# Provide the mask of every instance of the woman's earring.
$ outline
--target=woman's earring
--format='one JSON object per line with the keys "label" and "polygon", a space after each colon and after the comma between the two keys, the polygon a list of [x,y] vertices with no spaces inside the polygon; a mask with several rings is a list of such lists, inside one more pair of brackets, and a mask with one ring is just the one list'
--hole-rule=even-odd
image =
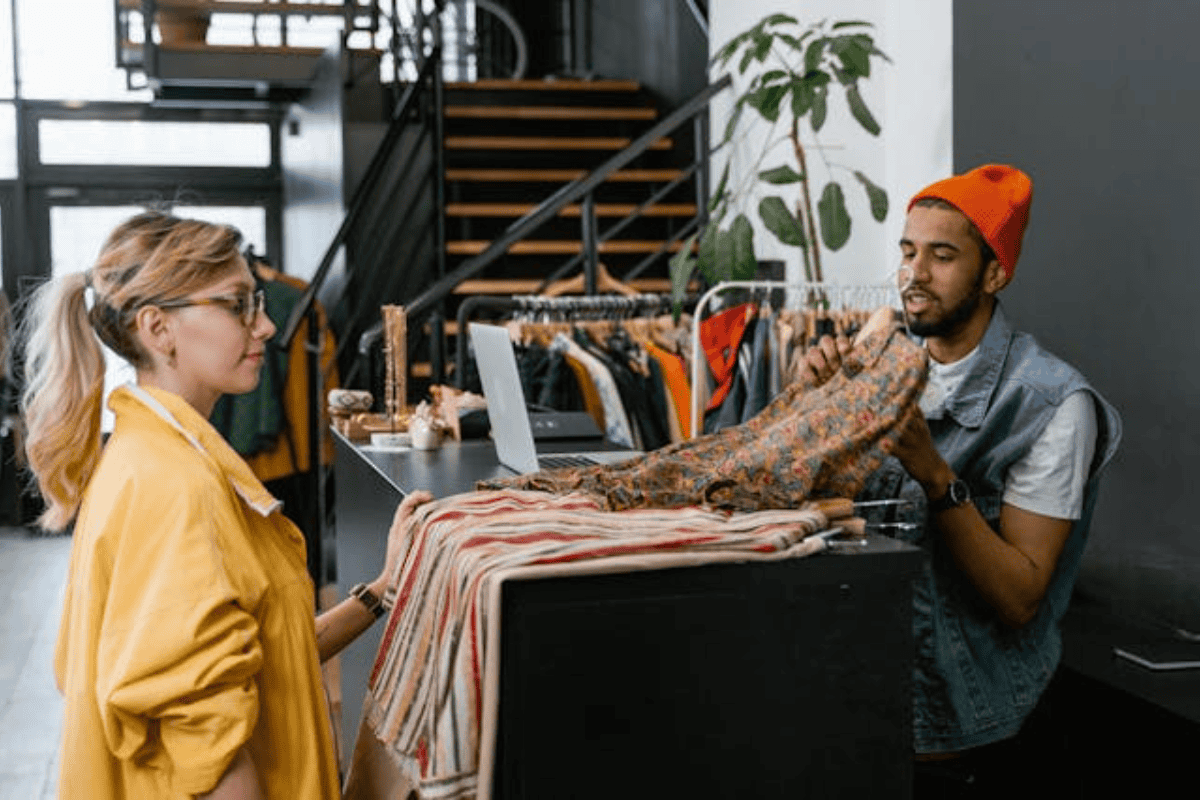
{"label": "woman's earring", "polygon": [[168,355],[168,365],[173,368],[176,366],[176,351],[174,347],[172,347]]}

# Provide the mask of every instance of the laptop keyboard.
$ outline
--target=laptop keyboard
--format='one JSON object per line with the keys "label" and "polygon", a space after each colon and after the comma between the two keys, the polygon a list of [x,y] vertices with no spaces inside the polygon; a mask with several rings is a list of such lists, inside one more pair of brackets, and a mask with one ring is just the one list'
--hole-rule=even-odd
{"label": "laptop keyboard", "polygon": [[571,467],[581,467],[597,465],[599,463],[593,459],[586,456],[578,455],[539,455],[538,460],[539,468],[544,469],[553,469]]}

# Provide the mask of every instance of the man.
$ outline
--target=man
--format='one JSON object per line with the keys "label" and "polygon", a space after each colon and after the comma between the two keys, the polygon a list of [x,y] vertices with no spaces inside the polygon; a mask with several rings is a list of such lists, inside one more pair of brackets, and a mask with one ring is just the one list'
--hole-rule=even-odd
{"label": "man", "polygon": [[[909,421],[891,458],[869,481],[863,498],[900,497],[911,502],[887,520],[930,554],[927,571],[915,586],[914,744],[918,754],[953,756],[1015,736],[1057,667],[1061,651],[1060,625],[1077,575],[1100,473],[1115,451],[1120,434],[1119,417],[1077,371],[1040,347],[1030,335],[1012,330],[996,296],[1012,280],[1029,214],[1032,185],[1027,175],[1009,166],[987,165],[928,186],[911,199],[901,244],[901,290],[904,318],[912,335],[923,338],[930,357],[929,381],[918,413]],[[832,374],[848,344],[827,339],[808,353],[807,366],[820,381]]]}

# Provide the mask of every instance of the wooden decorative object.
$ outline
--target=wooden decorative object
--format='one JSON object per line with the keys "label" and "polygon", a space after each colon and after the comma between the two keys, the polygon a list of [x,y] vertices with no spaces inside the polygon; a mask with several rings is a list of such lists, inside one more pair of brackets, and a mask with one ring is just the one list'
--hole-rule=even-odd
{"label": "wooden decorative object", "polygon": [[166,46],[193,44],[204,44],[210,22],[210,11],[201,5],[205,1],[171,0],[159,5],[156,17],[159,29],[161,45]]}
{"label": "wooden decorative object", "polygon": [[403,306],[385,305],[382,309],[384,328],[384,351],[386,370],[385,411],[390,420],[396,423],[405,415],[407,392],[406,382],[407,372],[407,318]]}

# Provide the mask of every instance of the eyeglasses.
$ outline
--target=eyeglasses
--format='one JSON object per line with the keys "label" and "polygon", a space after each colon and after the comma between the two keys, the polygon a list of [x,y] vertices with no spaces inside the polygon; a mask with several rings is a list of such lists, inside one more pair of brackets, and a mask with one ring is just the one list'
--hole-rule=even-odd
{"label": "eyeglasses", "polygon": [[184,298],[159,302],[152,304],[164,309],[181,308],[196,306],[215,305],[224,308],[240,319],[247,328],[253,326],[259,315],[264,312],[265,304],[265,292],[260,289],[235,295],[223,295],[201,298]]}

